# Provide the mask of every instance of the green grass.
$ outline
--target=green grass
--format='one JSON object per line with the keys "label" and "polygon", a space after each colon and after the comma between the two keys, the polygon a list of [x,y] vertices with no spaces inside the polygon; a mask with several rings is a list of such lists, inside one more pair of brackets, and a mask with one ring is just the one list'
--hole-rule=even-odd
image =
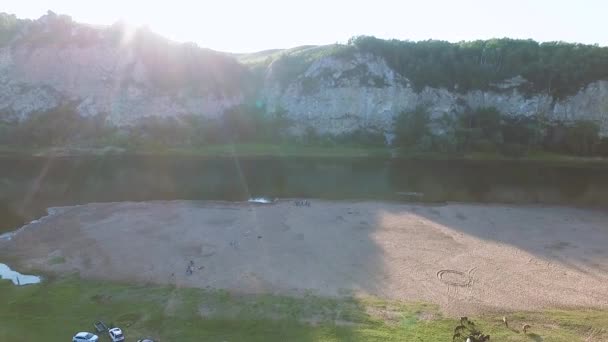
{"label": "green grass", "polygon": [[40,149],[25,147],[21,147],[4,145],[0,145],[0,156],[24,155],[34,155],[35,153],[40,151]]}
{"label": "green grass", "polygon": [[210,157],[224,157],[228,156],[251,157],[333,157],[337,158],[344,157],[386,157],[390,156],[390,149],[383,147],[368,147],[346,146],[325,147],[319,146],[287,145],[259,144],[237,144],[233,145],[213,145],[195,148],[171,148],[149,152],[153,153],[175,155],[190,155]]}
{"label": "green grass", "polygon": [[507,157],[498,153],[488,153],[474,152],[461,155],[455,155],[436,152],[421,152],[403,151],[386,147],[352,146],[343,145],[327,146],[280,144],[256,144],[214,145],[200,147],[178,148],[169,148],[150,150],[133,151],[136,153],[166,155],[180,155],[210,157],[296,157],[321,157],[344,158],[369,157],[394,157],[406,159],[429,160],[460,160],[483,161],[507,161],[540,162],[567,164],[608,164],[608,158],[571,156],[548,152],[534,151],[520,158]]}
{"label": "green grass", "polygon": [[[122,153],[137,155],[152,155],[218,157],[241,157],[245,158],[254,157],[332,157],[336,158],[345,157],[390,157],[390,149],[385,147],[336,146],[326,147],[320,146],[285,144],[273,144],[251,143],[249,144],[223,144],[194,147],[170,147],[136,148],[127,149]],[[44,156],[60,153],[70,155],[98,155],[102,149],[91,149],[47,148],[14,148],[0,145],[0,155]]]}
{"label": "green grass", "polygon": [[521,157],[509,157],[496,153],[471,152],[462,157],[465,159],[478,160],[512,160],[535,161],[558,162],[582,162],[586,163],[593,162],[600,162],[607,163],[608,159],[604,157],[595,157],[575,156],[543,151],[532,151]]}
{"label": "green grass", "polygon": [[[299,298],[265,295],[234,295],[224,291],[210,291],[162,286],[141,286],[104,282],[85,281],[75,277],[51,278],[41,284],[22,287],[17,287],[6,281],[0,283],[0,331],[0,341],[66,341],[78,330],[92,330],[93,321],[101,319],[108,323],[112,322],[124,329],[129,340],[149,336],[166,341],[450,341],[456,319],[443,316],[436,306],[423,303],[399,303],[370,298],[362,299],[334,299],[317,297],[309,294]],[[493,341],[532,341],[540,337],[546,341],[585,341],[600,341],[608,339],[608,311],[590,310],[554,310],[537,313],[521,313],[510,315],[511,325],[518,328],[524,323],[532,324],[532,334],[527,336],[504,328],[498,314],[472,318],[481,330],[491,335]]]}
{"label": "green grass", "polygon": [[[248,144],[223,144],[192,147],[156,147],[124,149],[124,154],[143,155],[212,157],[235,157],[246,158],[269,157],[319,157],[342,158],[375,157],[411,159],[422,160],[453,160],[542,162],[575,165],[579,164],[608,165],[608,158],[602,157],[591,157],[573,156],[541,151],[533,151],[520,158],[508,157],[497,153],[472,152],[465,154],[448,154],[436,152],[422,152],[402,150],[379,146],[378,147],[346,145],[321,146],[313,145],[250,143]],[[103,154],[103,148],[80,149],[34,148],[20,148],[0,145],[0,156],[44,156],[59,153],[70,155],[96,155]],[[117,153],[115,150],[110,153]]]}
{"label": "green grass", "polygon": [[305,70],[311,63],[324,57],[339,56],[344,53],[345,50],[354,51],[352,48],[346,45],[338,44],[330,44],[328,45],[305,45],[287,49],[279,49],[269,50],[246,54],[239,54],[235,56],[239,62],[250,67],[261,66],[267,67],[271,62],[286,57],[297,58],[301,64],[299,70]]}
{"label": "green grass", "polygon": [[65,258],[61,256],[55,256],[51,258],[50,258],[48,262],[49,265],[56,265],[65,263]]}
{"label": "green grass", "polygon": [[608,158],[604,157],[591,157],[567,155],[543,151],[532,151],[521,157],[512,157],[506,156],[497,152],[470,152],[463,154],[449,154],[437,152],[420,152],[395,149],[393,155],[396,157],[407,159],[428,160],[458,160],[481,161],[510,161],[533,162],[540,162],[566,164],[585,164],[583,165],[592,164],[597,165],[608,164]]}

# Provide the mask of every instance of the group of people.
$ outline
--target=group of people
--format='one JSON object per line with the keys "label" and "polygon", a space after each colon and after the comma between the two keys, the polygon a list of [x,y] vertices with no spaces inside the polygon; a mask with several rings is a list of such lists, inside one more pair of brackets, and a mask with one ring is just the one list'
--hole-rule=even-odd
{"label": "group of people", "polygon": [[296,200],[295,203],[296,206],[305,206],[310,207],[310,201],[306,200]]}
{"label": "group of people", "polygon": [[194,261],[192,260],[191,259],[187,267],[186,274],[188,275],[192,275],[194,270]]}

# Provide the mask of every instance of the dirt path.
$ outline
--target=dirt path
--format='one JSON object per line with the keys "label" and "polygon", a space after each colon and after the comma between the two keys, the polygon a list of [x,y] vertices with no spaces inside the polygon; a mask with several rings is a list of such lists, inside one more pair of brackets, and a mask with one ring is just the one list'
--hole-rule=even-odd
{"label": "dirt path", "polygon": [[566,306],[608,307],[608,212],[560,207],[449,204],[445,206],[410,205],[379,202],[337,202],[312,200],[310,207],[295,206],[291,200],[269,205],[189,201],[91,204],[67,208],[23,229],[9,241],[0,241],[0,256],[19,260],[23,267],[62,273],[77,271],[84,277],[167,284],[189,287],[229,289],[236,292],[296,294],[309,293],[334,296],[360,294],[407,301],[420,300],[437,303],[449,314],[467,314],[491,310],[528,310]]}

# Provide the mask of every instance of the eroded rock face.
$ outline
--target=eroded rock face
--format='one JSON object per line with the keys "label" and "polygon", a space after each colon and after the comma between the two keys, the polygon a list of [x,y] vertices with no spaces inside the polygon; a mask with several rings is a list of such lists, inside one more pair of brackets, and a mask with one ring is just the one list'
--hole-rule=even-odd
{"label": "eroded rock face", "polygon": [[178,89],[172,93],[160,93],[146,81],[147,74],[145,68],[130,51],[110,46],[92,46],[83,48],[75,47],[57,48],[53,47],[30,49],[23,47],[15,48],[5,48],[1,50],[3,58],[0,67],[0,110],[15,114],[16,118],[22,120],[34,113],[48,110],[67,102],[75,103],[79,113],[84,117],[107,113],[109,122],[118,126],[127,125],[147,116],[177,117],[181,115],[194,114],[217,116],[242,101],[242,95],[228,96],[188,94],[188,88]]}
{"label": "eroded rock face", "polygon": [[[50,14],[31,23],[10,42],[0,48],[0,120],[24,120],[34,115],[68,104],[74,107],[81,116],[88,117],[103,115],[111,126],[128,126],[150,117],[177,118],[186,115],[220,117],[228,110],[243,103],[255,101],[266,105],[270,113],[282,111],[292,124],[289,132],[298,135],[313,127],[318,133],[336,135],[362,129],[390,133],[396,114],[425,105],[434,118],[462,113],[466,108],[495,107],[506,115],[519,116],[542,115],[551,120],[593,120],[601,126],[601,135],[608,135],[608,80],[593,82],[572,96],[558,100],[547,94],[526,95],[517,89],[527,81],[519,76],[494,85],[492,92],[477,90],[461,93],[454,89],[426,88],[416,91],[408,80],[390,68],[382,58],[362,53],[317,59],[303,72],[285,81],[278,79],[272,64],[266,70],[263,83],[257,85],[257,98],[248,98],[251,84],[246,67],[227,56],[162,40],[160,45],[155,45],[155,37],[133,38],[133,32],[112,27],[96,28],[71,22],[69,18]],[[55,30],[50,36],[63,38],[58,42],[47,42],[37,37]],[[191,78],[192,71],[204,70]]]}
{"label": "eroded rock face", "polygon": [[411,110],[418,106],[426,106],[434,118],[440,117],[445,114],[452,115],[460,113],[466,108],[495,107],[506,115],[519,116],[544,115],[548,119],[569,121],[578,120],[592,120],[600,124],[602,135],[608,135],[608,81],[600,81],[590,84],[573,96],[558,100],[547,94],[538,94],[527,96],[517,90],[517,87],[526,81],[520,77],[497,84],[494,91],[475,90],[464,93],[428,87],[418,92],[413,89],[408,80],[395,73],[381,58],[369,55],[356,54],[351,58],[341,58],[329,57],[314,62],[307,71],[282,88],[273,80],[272,65],[267,76],[264,96],[271,110],[283,109],[294,123],[293,131],[297,134],[302,132],[308,127],[313,127],[321,133],[338,134],[349,132],[359,128],[390,132],[394,118],[403,110]]}
{"label": "eroded rock face", "polygon": [[[126,40],[115,41],[112,28],[94,29],[73,25],[71,35],[76,37],[81,29],[90,32],[85,44],[69,41],[65,43],[31,43],[27,38],[41,31],[50,30],[45,25],[57,24],[61,17],[48,15],[35,22],[12,43],[0,49],[0,112],[7,113],[9,119],[23,120],[33,114],[46,111],[67,103],[73,104],[81,116],[107,115],[108,122],[118,126],[129,125],[143,118],[152,116],[167,117],[178,117],[182,115],[202,115],[211,117],[221,115],[225,110],[241,103],[243,97],[241,93],[223,94],[221,90],[217,92],[193,90],[187,82],[173,81],[177,85],[169,89],[161,89],[152,81],[154,77],[145,61],[154,57],[144,55],[135,43]],[[167,63],[166,68],[169,74],[173,65]],[[52,33],[59,35],[65,32]]]}

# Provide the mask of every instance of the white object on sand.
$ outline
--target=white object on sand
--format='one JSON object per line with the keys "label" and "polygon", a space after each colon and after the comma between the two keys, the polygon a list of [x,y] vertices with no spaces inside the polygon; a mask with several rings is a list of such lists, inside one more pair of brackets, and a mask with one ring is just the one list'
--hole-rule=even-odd
{"label": "white object on sand", "polygon": [[269,204],[274,202],[272,199],[261,197],[257,198],[252,198],[248,200],[248,202],[253,203]]}
{"label": "white object on sand", "polygon": [[41,278],[37,276],[31,275],[24,275],[10,269],[6,264],[0,263],[0,279],[8,279],[12,281],[14,285],[23,285],[36,284],[41,282]]}

